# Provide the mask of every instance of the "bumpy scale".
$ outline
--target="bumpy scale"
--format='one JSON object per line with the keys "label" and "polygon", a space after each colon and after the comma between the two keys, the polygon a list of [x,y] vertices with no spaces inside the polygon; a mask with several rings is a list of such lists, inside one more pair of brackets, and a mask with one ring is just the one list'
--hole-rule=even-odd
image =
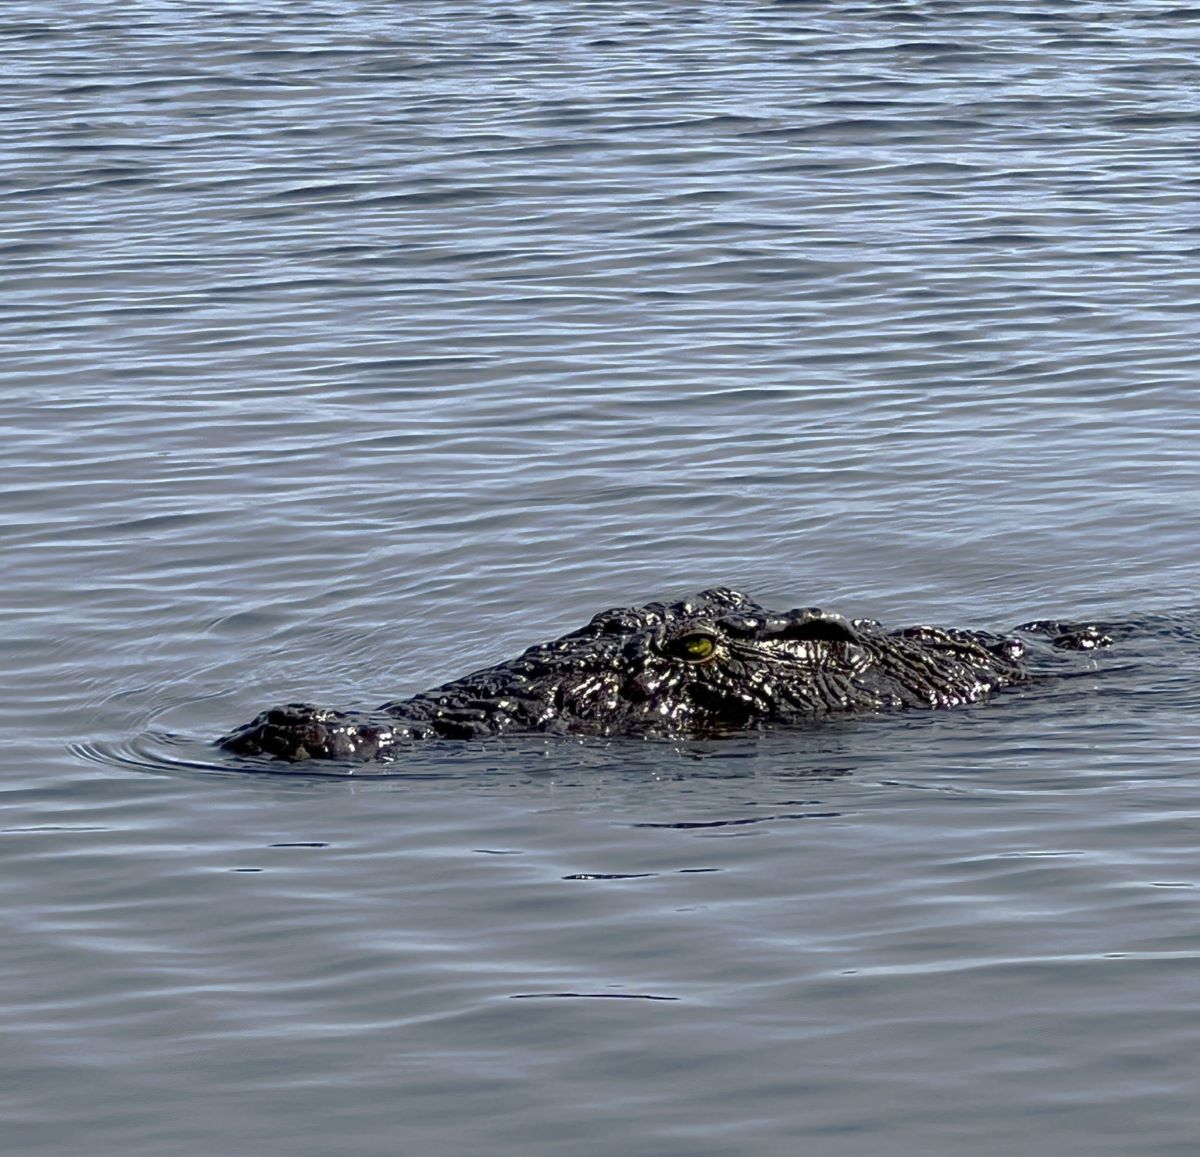
{"label": "bumpy scale", "polygon": [[[1021,660],[1025,647],[1019,639],[981,632],[915,627],[888,632],[872,620],[850,620],[812,608],[773,613],[737,591],[718,587],[686,602],[604,611],[578,631],[531,648],[514,659],[367,713],[326,710],[307,704],[292,704],[266,711],[219,742],[239,755],[268,755],[291,761],[310,759],[389,760],[422,739],[529,733],[641,736],[710,735],[756,727],[796,724],[835,714],[948,707],[976,701],[998,688],[1026,682],[1032,677]],[[1055,636],[1054,645],[1085,650],[1110,641],[1095,629],[1044,622],[1019,629]]]}

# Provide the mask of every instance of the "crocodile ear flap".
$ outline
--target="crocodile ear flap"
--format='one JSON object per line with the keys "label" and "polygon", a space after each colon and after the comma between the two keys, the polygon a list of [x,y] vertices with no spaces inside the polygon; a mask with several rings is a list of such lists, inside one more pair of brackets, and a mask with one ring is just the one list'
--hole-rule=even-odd
{"label": "crocodile ear flap", "polygon": [[814,641],[833,643],[856,643],[860,641],[858,634],[850,624],[844,620],[836,618],[814,618],[790,624],[781,632],[780,637],[787,640]]}

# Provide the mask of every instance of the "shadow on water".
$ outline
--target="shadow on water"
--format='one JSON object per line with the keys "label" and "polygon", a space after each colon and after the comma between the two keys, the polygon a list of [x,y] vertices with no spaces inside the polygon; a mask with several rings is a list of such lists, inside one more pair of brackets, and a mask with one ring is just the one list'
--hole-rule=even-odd
{"label": "shadow on water", "polygon": [[[845,741],[852,727],[840,722],[799,732],[753,733],[699,741],[545,736],[426,741],[399,760],[380,762],[307,761],[291,763],[268,757],[235,756],[217,749],[215,743],[164,731],[149,730],[127,739],[103,739],[70,743],[67,748],[74,757],[106,767],[165,775],[271,776],[298,779],[437,781],[509,777],[529,781],[555,781],[602,778],[668,780],[723,780],[759,777],[768,764],[779,777],[829,781],[853,774]],[[785,770],[778,762],[783,753],[796,762]]]}

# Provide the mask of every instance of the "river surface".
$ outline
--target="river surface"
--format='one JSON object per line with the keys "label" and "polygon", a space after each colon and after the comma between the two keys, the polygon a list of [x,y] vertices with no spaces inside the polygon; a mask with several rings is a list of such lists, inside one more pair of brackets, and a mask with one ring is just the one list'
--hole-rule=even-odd
{"label": "river surface", "polygon": [[[1200,1126],[1200,632],[1196,631],[1200,564],[1200,10],[1168,2],[454,3],[10,2],[0,25],[0,349],[3,755],[0,1145],[20,1157],[392,1157],[396,1154],[707,1157],[1193,1155]],[[965,709],[702,742],[522,740],[434,745],[398,765],[250,772],[212,739],[279,700],[369,707],[502,659],[610,608],[724,584],[774,605],[998,630],[1037,616],[1134,620],[1143,627],[1080,663],[1083,677]]]}

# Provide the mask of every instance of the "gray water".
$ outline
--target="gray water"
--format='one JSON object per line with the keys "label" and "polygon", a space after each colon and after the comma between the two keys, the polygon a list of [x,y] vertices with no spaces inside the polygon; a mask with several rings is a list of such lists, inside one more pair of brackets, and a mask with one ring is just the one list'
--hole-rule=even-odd
{"label": "gray water", "polygon": [[[0,1121],[3,1152],[37,1157],[368,1157],[401,1153],[575,1155],[1193,1154],[1199,1121],[1200,896],[1197,337],[1200,332],[1200,10],[1164,2],[496,3],[14,3],[1,24],[0,289],[4,706]],[[393,767],[250,774],[211,739],[281,699],[367,707],[491,663],[620,603],[683,595],[720,582],[774,605],[999,629],[1038,615],[1134,619],[1145,629],[1083,663],[1083,678],[968,709],[702,743],[521,741],[436,745]]]}

